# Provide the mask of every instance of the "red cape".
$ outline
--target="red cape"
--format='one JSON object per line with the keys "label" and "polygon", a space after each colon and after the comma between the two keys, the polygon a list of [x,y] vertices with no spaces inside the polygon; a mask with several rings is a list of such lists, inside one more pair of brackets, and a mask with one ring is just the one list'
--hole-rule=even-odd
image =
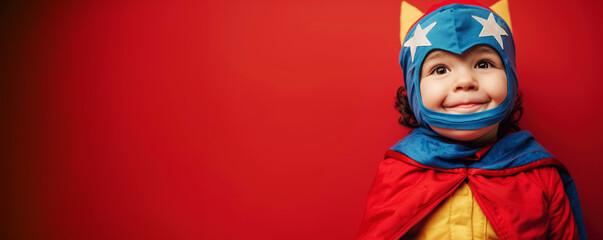
{"label": "red cape", "polygon": [[578,239],[578,232],[567,196],[557,169],[566,169],[559,161],[553,158],[545,158],[520,167],[498,170],[492,170],[465,168],[441,169],[423,165],[398,152],[389,150],[380,165],[368,197],[365,216],[357,239],[398,239],[437,207],[445,199],[456,190],[463,181],[467,181],[477,202],[492,225],[500,239]]}

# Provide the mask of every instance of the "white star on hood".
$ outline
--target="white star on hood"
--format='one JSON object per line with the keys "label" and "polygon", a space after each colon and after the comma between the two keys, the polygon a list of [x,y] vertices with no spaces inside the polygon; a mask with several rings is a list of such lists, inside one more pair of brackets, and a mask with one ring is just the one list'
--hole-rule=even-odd
{"label": "white star on hood", "polygon": [[497,24],[494,18],[493,13],[490,13],[487,20],[476,16],[472,16],[473,18],[483,25],[482,31],[480,32],[479,37],[482,37],[493,36],[497,41],[500,45],[503,50],[504,48],[502,41],[502,35],[508,36],[508,35],[504,29]]}
{"label": "white star on hood", "polygon": [[414,58],[417,46],[432,46],[431,42],[427,39],[426,35],[436,24],[436,22],[434,22],[428,26],[424,29],[421,28],[420,24],[417,24],[417,26],[414,32],[414,34],[409,40],[405,42],[403,46],[406,47],[410,47],[411,55],[411,61],[414,62]]}

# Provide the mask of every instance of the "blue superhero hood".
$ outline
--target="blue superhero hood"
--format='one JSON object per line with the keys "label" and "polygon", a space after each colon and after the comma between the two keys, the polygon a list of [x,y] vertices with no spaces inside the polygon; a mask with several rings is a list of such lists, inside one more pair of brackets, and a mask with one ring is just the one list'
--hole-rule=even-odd
{"label": "blue superhero hood", "polygon": [[[428,125],[444,128],[466,130],[483,128],[500,122],[509,115],[514,105],[518,87],[516,72],[515,53],[515,47],[511,31],[506,22],[498,15],[487,8],[475,5],[454,3],[440,6],[436,9],[430,11],[415,23],[406,36],[401,51],[399,60],[404,73],[404,82],[406,89],[409,103],[419,124],[429,129]],[[504,63],[507,77],[507,95],[504,101],[495,108],[479,112],[464,114],[452,114],[439,112],[428,109],[423,105],[420,89],[420,78],[421,68],[425,58],[430,51],[437,49],[459,54],[476,45],[489,45],[496,50]]]}

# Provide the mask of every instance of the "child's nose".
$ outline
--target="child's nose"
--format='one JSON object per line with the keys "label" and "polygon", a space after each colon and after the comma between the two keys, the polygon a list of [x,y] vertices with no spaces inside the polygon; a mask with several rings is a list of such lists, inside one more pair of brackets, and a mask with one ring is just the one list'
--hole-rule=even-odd
{"label": "child's nose", "polygon": [[474,91],[478,89],[478,83],[474,77],[470,72],[459,72],[454,87],[454,91]]}

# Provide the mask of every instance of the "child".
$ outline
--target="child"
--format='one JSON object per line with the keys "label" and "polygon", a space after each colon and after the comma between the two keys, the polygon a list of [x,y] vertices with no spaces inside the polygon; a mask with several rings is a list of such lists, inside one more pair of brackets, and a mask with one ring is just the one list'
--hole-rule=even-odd
{"label": "child", "polygon": [[491,10],[471,1],[449,1],[433,7],[415,23],[404,40],[400,60],[404,75],[404,88],[398,91],[398,106],[402,115],[401,124],[417,128],[390,149],[381,163],[369,195],[365,215],[358,238],[363,239],[579,239],[587,239],[575,186],[565,167],[533,139],[529,132],[519,130],[516,124],[522,112],[516,77],[514,44],[510,29],[503,19]]}

